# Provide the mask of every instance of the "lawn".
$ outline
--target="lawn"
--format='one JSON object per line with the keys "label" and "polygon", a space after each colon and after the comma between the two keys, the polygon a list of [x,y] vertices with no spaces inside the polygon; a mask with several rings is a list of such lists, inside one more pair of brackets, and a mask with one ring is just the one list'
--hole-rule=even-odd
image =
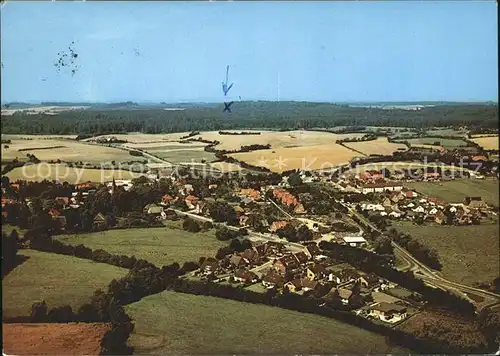
{"label": "lawn", "polygon": [[83,183],[88,181],[97,182],[104,182],[111,181],[113,178],[118,179],[131,179],[136,177],[140,174],[126,170],[118,169],[104,169],[82,168],[71,167],[61,164],[53,164],[42,163],[38,164],[25,165],[25,166],[16,168],[6,174],[11,181],[21,180],[32,181],[43,181],[43,179],[65,181],[71,184]]}
{"label": "lawn", "polygon": [[480,196],[486,203],[498,206],[499,202],[499,184],[498,180],[487,179],[483,180],[473,179],[461,179],[457,180],[442,182],[408,182],[403,184],[407,187],[423,194],[436,197],[450,203],[461,203],[466,196]]}
{"label": "lawn", "polygon": [[85,234],[69,235],[61,235],[56,238],[64,243],[75,245],[82,244],[93,249],[102,249],[110,253],[126,255],[144,259],[160,267],[176,262],[181,264],[187,261],[198,261],[201,256],[214,257],[219,248],[228,244],[215,239],[214,230],[205,232],[191,233],[178,228],[166,227],[164,228],[143,228],[110,230]]}
{"label": "lawn", "polygon": [[140,301],[126,306],[127,313],[134,319],[135,329],[129,341],[137,354],[293,354],[332,353],[349,354],[385,354],[391,352],[403,353],[408,350],[387,346],[384,337],[329,318],[267,306],[240,302],[205,296],[198,296],[167,291],[144,298]]}
{"label": "lawn", "polygon": [[484,282],[491,283],[493,279],[499,276],[498,237],[500,231],[498,223],[484,223],[480,225],[462,226],[440,226],[434,225],[420,226],[414,225],[410,222],[394,222],[393,227],[412,236],[430,248],[434,248],[438,253],[443,266],[442,273],[444,277],[456,282],[471,285]]}
{"label": "lawn", "polygon": [[31,306],[34,302],[45,300],[49,307],[60,306],[70,304],[74,310],[88,301],[97,288],[105,289],[112,279],[118,279],[126,275],[127,270],[117,267],[80,258],[30,250],[21,250],[18,254],[28,258],[3,278],[2,284],[3,290],[2,305],[3,317],[26,316],[30,314]]}

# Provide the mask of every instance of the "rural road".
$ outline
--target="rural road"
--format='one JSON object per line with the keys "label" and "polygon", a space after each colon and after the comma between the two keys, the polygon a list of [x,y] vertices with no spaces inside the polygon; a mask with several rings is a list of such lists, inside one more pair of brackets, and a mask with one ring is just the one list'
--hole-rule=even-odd
{"label": "rural road", "polygon": [[[414,272],[415,276],[422,279],[428,284],[444,289],[457,291],[476,305],[478,312],[485,308],[490,308],[500,303],[500,295],[486,290],[472,287],[451,281],[450,281],[439,275],[437,271],[433,270],[415,258],[406,250],[393,241],[391,243],[394,248],[395,255],[405,261],[409,266],[410,271]],[[384,234],[384,232],[379,229],[353,209],[342,202],[339,202],[350,211],[350,213],[358,217],[362,221],[379,233]],[[468,297],[467,293],[471,293],[484,298],[484,302],[478,302]]]}

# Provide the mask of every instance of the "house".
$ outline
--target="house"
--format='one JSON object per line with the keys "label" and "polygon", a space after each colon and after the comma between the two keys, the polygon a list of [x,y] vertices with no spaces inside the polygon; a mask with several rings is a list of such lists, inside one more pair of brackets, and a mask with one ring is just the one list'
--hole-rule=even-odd
{"label": "house", "polygon": [[348,289],[344,288],[339,288],[338,291],[340,297],[343,304],[347,305],[349,302],[349,298],[351,297],[352,293],[352,291]]}
{"label": "house", "polygon": [[50,209],[48,212],[49,215],[53,217],[55,217],[60,216],[60,212],[56,209]]}
{"label": "house", "polygon": [[302,251],[295,253],[294,256],[297,260],[298,264],[301,265],[307,263],[308,259],[309,259],[306,253]]}
{"label": "house", "polygon": [[245,196],[253,200],[260,200],[261,198],[261,193],[258,191],[254,189],[249,188],[247,189],[241,189],[239,194],[243,196]]}
{"label": "house", "polygon": [[56,197],[55,199],[56,203],[57,203],[63,206],[64,207],[69,205],[70,203],[70,198],[68,197]]}
{"label": "house", "polygon": [[352,282],[357,280],[360,276],[356,271],[357,270],[350,269],[346,269],[339,272],[331,272],[328,276],[328,280],[334,282],[338,284],[342,284]]}
{"label": "house", "polygon": [[366,239],[365,239],[361,236],[345,236],[341,239],[343,239],[345,243],[351,246],[355,247],[360,246],[366,243]]}
{"label": "house", "polygon": [[238,255],[232,255],[229,261],[232,266],[238,268],[245,266],[247,264],[246,260],[242,257]]}
{"label": "house", "polygon": [[486,209],[488,208],[487,204],[483,201],[481,197],[466,197],[464,202],[469,208],[474,209]]}
{"label": "house", "polygon": [[247,264],[254,265],[256,265],[260,263],[260,258],[259,254],[256,250],[252,249],[247,249],[242,253],[239,255],[245,260]]}
{"label": "house", "polygon": [[265,275],[262,279],[262,284],[267,288],[272,288],[274,287],[281,288],[284,286],[285,282],[284,278],[276,272],[270,271],[269,273]]}
{"label": "house", "polygon": [[273,264],[273,268],[274,268],[282,274],[284,275],[287,271],[290,271],[299,267],[299,265],[298,261],[293,254],[289,254],[280,258],[275,262]]}
{"label": "house", "polygon": [[248,225],[247,224],[247,222],[249,218],[249,216],[245,215],[241,215],[239,218],[239,225],[244,226]]}
{"label": "house", "polygon": [[274,221],[269,229],[270,232],[275,232],[279,229],[284,227],[290,223],[290,221],[284,220],[277,220],[279,221]]}
{"label": "house", "polygon": [[403,306],[391,303],[381,302],[370,307],[369,314],[371,316],[379,319],[385,322],[394,323],[402,320],[407,317],[407,308]]}
{"label": "house", "polygon": [[313,257],[321,254],[321,251],[318,246],[315,242],[311,242],[313,243],[308,243],[306,244],[306,248],[311,257]]}
{"label": "house", "polygon": [[234,280],[237,281],[245,283],[245,282],[254,283],[258,281],[258,277],[255,273],[242,269],[240,269],[236,271],[234,276]]}
{"label": "house", "polygon": [[316,264],[307,268],[307,278],[311,280],[318,280],[322,279],[325,275],[326,273],[326,269],[324,265],[320,264]]}
{"label": "house", "polygon": [[441,178],[441,174],[436,172],[427,172],[429,173],[424,173],[424,179],[427,180],[437,180]]}
{"label": "house", "polygon": [[200,270],[205,274],[210,274],[214,273],[218,270],[219,266],[219,263],[217,259],[209,257],[210,258],[206,258],[202,263],[200,267]]}
{"label": "house", "polygon": [[278,188],[279,189],[274,189],[272,192],[273,196],[280,201],[283,205],[290,206],[297,206],[299,203],[296,197],[284,189]]}
{"label": "house", "polygon": [[424,213],[425,211],[424,207],[420,206],[418,206],[412,210],[414,211],[412,212],[419,213]]}
{"label": "house", "polygon": [[209,190],[214,190],[219,186],[216,184],[209,184],[208,187]]}
{"label": "house", "polygon": [[299,204],[295,206],[294,211],[295,214],[305,214],[307,212],[304,207],[303,204],[299,203]]}
{"label": "house", "polygon": [[285,250],[285,246],[281,243],[272,241],[268,241],[255,247],[256,251],[258,252],[260,256],[272,256],[281,255],[284,250]]}
{"label": "house", "polygon": [[162,197],[162,203],[168,206],[176,201],[176,198],[173,197],[167,194]]}
{"label": "house", "polygon": [[199,198],[193,195],[189,195],[185,198],[185,202],[189,210],[190,209],[195,209],[197,204],[199,200]]}
{"label": "house", "polygon": [[143,208],[143,212],[146,214],[154,216],[158,218],[166,219],[166,215],[162,206],[159,206],[155,204],[148,204]]}
{"label": "house", "polygon": [[418,197],[418,194],[416,192],[412,191],[407,191],[405,194],[406,198],[414,198]]}
{"label": "house", "polygon": [[88,182],[75,185],[75,189],[78,191],[87,191],[91,190],[96,189],[96,187],[92,182],[88,181]]}
{"label": "house", "polygon": [[390,198],[392,202],[396,204],[405,199],[406,197],[406,195],[401,192],[400,192],[393,194]]}
{"label": "house", "polygon": [[382,206],[387,207],[388,207],[392,206],[393,202],[392,201],[390,198],[385,198],[382,203]]}
{"label": "house", "polygon": [[381,284],[381,279],[376,275],[372,273],[369,273],[358,278],[357,281],[361,283],[361,285],[367,288],[372,288],[376,287]]}
{"label": "house", "polygon": [[443,224],[445,221],[446,217],[444,213],[440,210],[434,216],[434,221],[438,224]]}
{"label": "house", "polygon": [[99,213],[94,217],[93,222],[93,227],[95,230],[99,230],[104,229],[107,227],[107,220],[105,216],[101,213]]}
{"label": "house", "polygon": [[285,284],[292,293],[296,293],[300,291],[304,291],[304,292],[313,290],[313,291],[318,289],[321,285],[318,281],[314,281],[306,278],[301,278],[299,279],[295,279]]}
{"label": "house", "polygon": [[376,192],[393,191],[400,191],[403,189],[402,185],[394,183],[382,182],[380,183],[369,183],[361,185],[361,192],[364,194],[372,193]]}

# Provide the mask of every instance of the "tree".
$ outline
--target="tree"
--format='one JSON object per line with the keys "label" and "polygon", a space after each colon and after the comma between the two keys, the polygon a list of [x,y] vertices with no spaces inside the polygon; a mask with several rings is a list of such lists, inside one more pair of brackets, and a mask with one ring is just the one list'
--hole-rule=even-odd
{"label": "tree", "polygon": [[200,231],[201,229],[199,224],[194,219],[190,218],[186,218],[183,222],[183,229],[190,232],[196,233]]}
{"label": "tree", "polygon": [[313,235],[311,230],[305,225],[301,225],[297,231],[296,236],[298,241],[309,241],[313,239]]}
{"label": "tree", "polygon": [[288,183],[292,186],[297,186],[303,184],[303,182],[301,178],[299,173],[297,172],[293,172],[288,178]]}
{"label": "tree", "polygon": [[31,322],[35,323],[40,322],[45,322],[47,319],[47,306],[45,301],[41,301],[43,302],[36,302],[32,305],[31,310],[30,318]]}
{"label": "tree", "polygon": [[224,226],[217,228],[217,229],[215,234],[217,239],[221,241],[227,241],[231,239],[232,237],[232,235],[231,231],[225,226]]}
{"label": "tree", "polygon": [[376,238],[373,244],[371,245],[373,246],[376,253],[381,254],[390,254],[392,255],[394,253],[391,239],[387,237],[383,236],[379,236],[381,237]]}

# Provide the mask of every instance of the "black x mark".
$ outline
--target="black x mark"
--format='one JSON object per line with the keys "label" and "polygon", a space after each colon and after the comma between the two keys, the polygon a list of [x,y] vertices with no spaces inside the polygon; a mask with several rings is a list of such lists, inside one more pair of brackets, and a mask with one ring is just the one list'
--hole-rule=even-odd
{"label": "black x mark", "polygon": [[223,112],[228,111],[230,114],[231,112],[230,106],[233,104],[233,101],[232,101],[228,103],[224,102],[225,107],[223,111]]}

